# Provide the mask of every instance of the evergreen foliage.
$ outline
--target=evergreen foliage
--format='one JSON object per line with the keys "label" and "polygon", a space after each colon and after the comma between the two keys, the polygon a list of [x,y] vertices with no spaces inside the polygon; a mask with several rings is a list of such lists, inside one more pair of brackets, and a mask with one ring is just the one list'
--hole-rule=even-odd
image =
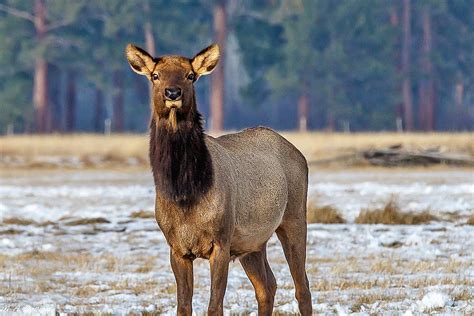
{"label": "evergreen foliage", "polygon": [[[433,126],[438,130],[473,130],[474,123],[474,2],[470,0],[411,1],[411,69],[407,75],[400,72],[402,30],[402,1],[277,0],[273,1],[225,1],[228,20],[228,35],[225,68],[226,96],[224,124],[227,129],[238,129],[253,125],[266,125],[278,129],[295,129],[298,125],[298,100],[301,95],[309,96],[307,120],[309,129],[348,130],[395,130],[403,100],[401,85],[404,76],[410,76],[412,85],[415,128],[422,129],[426,127],[420,120],[426,120],[423,96],[427,81],[435,93],[430,106],[434,109]],[[36,58],[44,57],[48,64],[48,105],[54,131],[103,131],[104,119],[117,120],[117,111],[123,111],[123,131],[146,131],[149,113],[148,83],[132,74],[124,56],[124,47],[129,41],[145,48],[145,22],[150,22],[158,56],[171,53],[191,57],[213,41],[213,11],[216,1],[208,0],[152,1],[128,0],[77,1],[55,0],[0,0],[0,134],[6,133],[8,126],[14,126],[15,132],[34,132],[33,90]],[[43,1],[47,10],[47,31],[43,40],[38,40],[33,19],[35,1]],[[207,120],[211,114],[209,109],[210,79],[202,79],[196,85],[199,107]],[[427,31],[423,13],[429,17],[431,40],[427,42]],[[426,53],[426,44],[431,45]]]}

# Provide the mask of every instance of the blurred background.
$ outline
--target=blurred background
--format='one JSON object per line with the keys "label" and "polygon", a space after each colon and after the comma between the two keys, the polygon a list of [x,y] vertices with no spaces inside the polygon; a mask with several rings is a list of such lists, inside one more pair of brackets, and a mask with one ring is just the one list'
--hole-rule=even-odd
{"label": "blurred background", "polygon": [[[68,313],[73,314],[131,314],[153,315],[176,314],[176,285],[169,263],[169,248],[156,224],[154,213],[155,190],[148,162],[149,82],[131,70],[124,53],[126,43],[134,43],[154,55],[176,54],[191,57],[215,41],[223,53],[216,71],[195,83],[198,107],[204,117],[206,132],[215,135],[261,124],[278,130],[304,154],[309,164],[307,267],[315,313],[345,315],[349,313],[406,315],[434,313],[474,315],[474,78],[474,0],[465,0],[143,0],[0,0],[0,310],[25,315]],[[278,282],[275,311],[279,315],[298,314],[290,273],[278,241],[273,236],[268,243],[268,257]],[[238,315],[255,314],[255,293],[239,263],[232,262],[225,302],[226,312]],[[206,312],[210,286],[208,262],[196,259],[194,308],[198,315]]]}
{"label": "blurred background", "polygon": [[64,0],[0,0],[0,133],[5,134],[21,133],[128,132],[146,132],[149,115],[148,81],[131,72],[124,55],[124,46],[131,42],[144,48],[153,55],[176,54],[191,57],[212,42],[218,42],[223,53],[219,67],[210,77],[203,78],[196,84],[198,107],[206,119],[206,128],[211,131],[234,130],[256,125],[265,125],[279,130],[376,131],[464,131],[474,129],[474,2],[469,0],[395,1],[268,0],[264,1],[236,0],[165,1],[137,0],[68,1]]}

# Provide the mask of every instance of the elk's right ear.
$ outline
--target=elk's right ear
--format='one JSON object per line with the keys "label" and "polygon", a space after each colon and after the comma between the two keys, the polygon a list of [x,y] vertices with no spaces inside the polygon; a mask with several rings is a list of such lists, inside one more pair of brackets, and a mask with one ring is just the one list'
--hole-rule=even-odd
{"label": "elk's right ear", "polygon": [[149,77],[154,68],[155,64],[152,57],[144,50],[132,44],[128,44],[126,47],[126,56],[131,67],[133,71],[139,74],[148,76]]}

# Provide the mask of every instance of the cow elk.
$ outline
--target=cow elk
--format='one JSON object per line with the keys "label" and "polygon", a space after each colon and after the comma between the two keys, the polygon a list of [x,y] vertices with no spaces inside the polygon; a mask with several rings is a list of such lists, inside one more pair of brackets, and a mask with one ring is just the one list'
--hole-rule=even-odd
{"label": "cow elk", "polygon": [[179,56],[165,56],[154,58],[141,48],[129,44],[126,48],[126,55],[131,68],[139,74],[146,76],[152,85],[152,92],[149,155],[156,191],[155,212],[156,220],[170,247],[170,261],[177,285],[177,314],[182,315],[192,315],[193,277],[193,262],[197,257],[210,260],[211,282],[211,291],[208,311],[209,315],[222,315],[230,260],[238,258],[255,290],[259,315],[271,315],[277,286],[275,278],[267,260],[266,251],[267,242],[275,231],[281,242],[295,286],[296,297],[301,315],[310,315],[312,310],[310,289],[305,269],[307,224],[306,219],[306,208],[308,173],[307,163],[303,155],[287,140],[271,129],[260,127],[247,129],[242,132],[215,137],[203,133],[202,118],[197,109],[194,85],[199,78],[212,72],[219,60],[219,47],[215,44],[206,48],[191,59]]}

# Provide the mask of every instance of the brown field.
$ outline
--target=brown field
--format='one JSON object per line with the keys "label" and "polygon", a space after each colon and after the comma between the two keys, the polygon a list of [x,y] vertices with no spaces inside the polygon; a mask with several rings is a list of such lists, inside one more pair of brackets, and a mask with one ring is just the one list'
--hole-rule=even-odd
{"label": "brown field", "polygon": [[[96,134],[82,134],[54,135],[24,135],[4,136],[0,137],[0,154],[4,163],[6,157],[23,158],[23,164],[32,167],[43,167],[52,165],[51,161],[44,157],[56,157],[59,164],[63,158],[65,165],[72,160],[73,164],[79,161],[82,167],[92,167],[96,165],[106,166],[123,165],[143,166],[147,164],[148,134],[115,134],[108,136]],[[409,133],[405,134],[393,133],[365,133],[349,134],[313,132],[309,133],[281,132],[287,139],[300,149],[309,161],[315,161],[347,155],[362,150],[374,148],[381,148],[401,144],[404,148],[415,149],[438,149],[444,152],[453,152],[474,155],[474,133]]]}

